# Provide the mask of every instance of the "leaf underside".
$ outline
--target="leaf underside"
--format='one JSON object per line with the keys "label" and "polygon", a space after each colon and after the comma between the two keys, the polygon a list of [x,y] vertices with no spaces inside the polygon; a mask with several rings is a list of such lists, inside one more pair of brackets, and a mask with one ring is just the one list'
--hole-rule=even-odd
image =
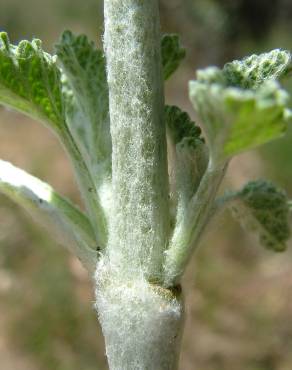
{"label": "leaf underside", "polygon": [[56,240],[67,248],[76,255],[90,272],[94,271],[97,256],[95,235],[88,219],[79,209],[72,205],[69,201],[58,194],[48,185],[38,179],[15,167],[7,162],[0,160],[0,191],[26,210],[32,216],[36,222],[45,227]]}

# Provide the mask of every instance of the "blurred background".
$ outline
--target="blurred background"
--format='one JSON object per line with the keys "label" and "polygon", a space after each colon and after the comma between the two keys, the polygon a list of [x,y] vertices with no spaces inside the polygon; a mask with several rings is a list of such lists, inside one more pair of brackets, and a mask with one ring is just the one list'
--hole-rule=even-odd
{"label": "blurred background", "polygon": [[[195,259],[191,262],[183,283],[186,302],[186,327],[183,339],[180,370],[292,370],[292,244],[285,254],[273,254],[262,249],[254,238],[243,231],[228,213],[219,219],[205,238]],[[88,276],[77,260],[58,246],[17,207],[4,197],[0,195],[0,370],[107,370],[103,340],[93,307],[93,292]],[[187,57],[180,69],[166,85],[166,102],[179,105],[194,115],[187,96],[187,81],[194,77],[196,68],[212,64],[220,66],[232,59],[278,47],[291,49],[292,19],[292,0],[180,0],[160,0],[162,32],[178,32],[187,51]],[[12,42],[35,37],[42,39],[46,50],[52,53],[54,43],[64,29],[85,33],[100,46],[102,31],[102,2],[98,0],[52,0],[44,2],[36,0],[0,0],[0,29],[8,32]],[[61,193],[80,203],[79,196],[69,163],[56,138],[38,123],[23,116],[0,107],[0,158],[8,160],[50,183]],[[292,129],[286,137],[232,160],[224,187],[237,188],[249,180],[264,177],[274,181],[292,196]]]}

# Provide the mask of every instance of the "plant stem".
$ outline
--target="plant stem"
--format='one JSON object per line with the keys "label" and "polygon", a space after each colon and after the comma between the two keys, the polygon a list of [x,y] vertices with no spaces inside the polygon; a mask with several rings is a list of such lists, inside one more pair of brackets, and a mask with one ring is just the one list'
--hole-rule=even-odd
{"label": "plant stem", "polygon": [[104,40],[107,63],[112,144],[112,165],[113,199],[109,229],[109,241],[107,247],[98,262],[96,274],[96,305],[104,335],[110,370],[173,370],[176,365],[176,353],[182,325],[182,304],[180,295],[152,283],[162,282],[163,254],[169,238],[169,224],[168,185],[166,138],[164,119],[164,104],[160,47],[160,32],[158,6],[158,0],[104,0],[105,28]]}
{"label": "plant stem", "polygon": [[141,273],[151,279],[156,280],[161,278],[163,251],[166,245],[169,232],[168,185],[166,150],[166,139],[164,119],[164,104],[160,42],[161,38],[159,21],[158,0],[104,0],[105,30],[104,40],[107,63],[110,109],[111,131],[113,151],[112,156],[113,188],[114,196],[108,248],[112,263],[130,267],[130,274],[138,275]]}
{"label": "plant stem", "polygon": [[180,295],[161,287],[150,284],[144,280],[121,281],[119,276],[115,276],[111,270],[109,274],[99,261],[98,271],[98,283],[96,292],[98,313],[104,335],[107,355],[110,370],[176,370],[177,366],[183,320],[182,303]]}

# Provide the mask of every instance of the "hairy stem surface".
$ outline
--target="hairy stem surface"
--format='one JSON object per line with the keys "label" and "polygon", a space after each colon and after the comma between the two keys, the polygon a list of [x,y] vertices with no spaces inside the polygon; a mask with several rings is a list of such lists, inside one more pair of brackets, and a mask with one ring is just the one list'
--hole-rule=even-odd
{"label": "hairy stem surface", "polygon": [[97,302],[97,308],[105,340],[107,356],[110,370],[176,370],[183,322],[183,312],[180,294],[161,287],[150,284],[143,279],[121,281],[119,275],[115,276],[112,271],[108,271],[105,263],[100,259],[97,270],[97,288],[96,292]]}
{"label": "hairy stem surface", "polygon": [[112,166],[113,198],[110,220],[108,245],[98,262],[96,273],[96,305],[105,338],[107,356],[111,370],[171,370],[175,368],[177,344],[182,324],[182,305],[180,296],[153,283],[162,282],[163,252],[168,244],[169,232],[168,181],[166,151],[166,139],[164,119],[164,106],[160,43],[161,38],[157,0],[104,0],[105,30],[104,40],[107,63],[112,144]]}
{"label": "hairy stem surface", "polygon": [[111,262],[118,266],[128,267],[130,275],[144,275],[153,280],[159,279],[161,275],[163,250],[166,246],[169,226],[168,191],[165,127],[163,117],[164,106],[160,43],[160,32],[158,6],[157,0],[104,0],[105,26],[104,39],[107,63],[110,103],[110,114],[113,151],[112,155],[113,189],[114,198],[108,248]]}

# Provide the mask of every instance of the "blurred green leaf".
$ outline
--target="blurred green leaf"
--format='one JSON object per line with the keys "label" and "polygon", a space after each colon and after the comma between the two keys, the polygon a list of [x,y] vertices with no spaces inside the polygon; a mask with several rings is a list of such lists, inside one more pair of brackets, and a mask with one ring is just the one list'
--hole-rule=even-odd
{"label": "blurred green leaf", "polygon": [[247,229],[258,234],[260,243],[267,248],[276,251],[282,251],[286,249],[286,243],[290,236],[289,204],[286,193],[270,182],[259,180],[250,182],[243,187],[243,189],[229,196],[231,208],[236,219],[240,221]]}
{"label": "blurred green leaf", "polygon": [[180,63],[184,58],[186,53],[184,48],[180,44],[179,36],[175,34],[166,34],[162,36],[161,47],[163,71],[164,80],[167,80],[177,69],[179,67]]}

